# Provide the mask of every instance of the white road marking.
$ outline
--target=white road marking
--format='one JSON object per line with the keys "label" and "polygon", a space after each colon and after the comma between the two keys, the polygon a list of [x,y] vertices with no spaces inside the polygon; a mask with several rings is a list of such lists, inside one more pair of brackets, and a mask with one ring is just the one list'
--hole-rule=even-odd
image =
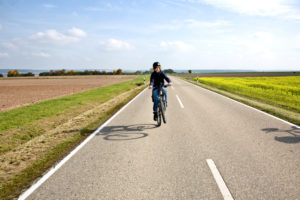
{"label": "white road marking", "polygon": [[179,97],[178,96],[177,94],[176,96],[178,101],[182,109],[183,107],[184,109],[184,106],[181,101]]}
{"label": "white road marking", "polygon": [[61,161],[51,169],[40,179],[33,185],[22,194],[20,195],[18,199],[20,200],[24,200],[31,194],[40,186],[52,175],[63,165],[74,155],[85,145],[96,135],[101,131],[103,127],[104,127],[109,123],[119,114],[131,103],[140,96],[143,92],[147,90],[149,88],[146,88],[141,92],[129,102],[125,105],[116,113],[102,125],[96,130],[87,138],[78,146],[69,154]]}
{"label": "white road marking", "polygon": [[171,86],[172,90],[174,90],[174,88],[175,87]]}
{"label": "white road marking", "polygon": [[233,200],[233,198],[225,183],[222,178],[222,177],[219,172],[213,160],[211,159],[206,159],[206,161],[209,167],[220,190],[224,199],[225,200]]}
{"label": "white road marking", "polygon": [[205,88],[203,88],[187,81],[184,81],[194,86],[195,87],[199,88],[197,89],[202,89],[207,90],[207,91],[223,97],[235,102],[239,104],[254,110],[256,110],[256,111],[261,113],[278,120],[292,126],[297,127],[295,128],[300,129],[300,126],[297,125],[282,119],[278,117],[277,117],[265,112],[258,109],[245,104],[238,101],[230,98],[221,94],[215,92],[207,89]]}

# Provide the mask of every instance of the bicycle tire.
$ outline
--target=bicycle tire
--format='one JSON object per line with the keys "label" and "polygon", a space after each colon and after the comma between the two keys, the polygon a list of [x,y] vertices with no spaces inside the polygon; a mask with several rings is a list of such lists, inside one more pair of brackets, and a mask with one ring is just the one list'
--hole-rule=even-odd
{"label": "bicycle tire", "polygon": [[161,113],[163,120],[164,123],[166,123],[167,119],[166,121],[165,108],[164,103],[159,104],[161,105],[161,106],[160,110],[161,108]]}
{"label": "bicycle tire", "polygon": [[160,107],[161,107],[159,103],[158,107],[157,112],[158,117],[157,115],[157,126],[161,126],[161,114]]}

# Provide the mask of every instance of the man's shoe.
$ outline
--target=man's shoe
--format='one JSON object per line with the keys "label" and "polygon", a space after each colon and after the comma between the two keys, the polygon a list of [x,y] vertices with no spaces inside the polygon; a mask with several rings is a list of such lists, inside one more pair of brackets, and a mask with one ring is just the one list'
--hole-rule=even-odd
{"label": "man's shoe", "polygon": [[157,117],[157,112],[154,112],[154,121],[157,121],[158,115]]}

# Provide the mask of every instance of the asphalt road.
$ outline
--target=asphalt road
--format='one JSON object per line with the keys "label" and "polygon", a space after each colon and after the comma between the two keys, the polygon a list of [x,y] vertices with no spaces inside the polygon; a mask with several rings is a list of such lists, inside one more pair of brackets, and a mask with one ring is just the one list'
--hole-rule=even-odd
{"label": "asphalt road", "polygon": [[[224,199],[206,159],[213,160],[227,187],[234,199],[290,199],[295,200],[300,198],[300,130],[295,127],[217,94],[172,77],[174,85],[168,88],[167,124],[156,128],[152,113],[151,90],[146,90],[118,115],[67,162],[27,198],[30,199],[154,199]],[[180,98],[183,108],[179,103]]]}

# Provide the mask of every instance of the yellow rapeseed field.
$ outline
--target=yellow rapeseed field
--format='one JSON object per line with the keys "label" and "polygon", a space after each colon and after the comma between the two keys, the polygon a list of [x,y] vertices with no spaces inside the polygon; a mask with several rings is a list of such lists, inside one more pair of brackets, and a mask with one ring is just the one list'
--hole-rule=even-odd
{"label": "yellow rapeseed field", "polygon": [[[284,77],[245,77],[241,78],[235,77],[221,77],[203,78],[199,78],[199,82],[233,93],[244,96],[254,99],[258,100],[290,110],[295,112],[300,113],[300,76],[288,76]],[[196,78],[193,79],[196,80]]]}

